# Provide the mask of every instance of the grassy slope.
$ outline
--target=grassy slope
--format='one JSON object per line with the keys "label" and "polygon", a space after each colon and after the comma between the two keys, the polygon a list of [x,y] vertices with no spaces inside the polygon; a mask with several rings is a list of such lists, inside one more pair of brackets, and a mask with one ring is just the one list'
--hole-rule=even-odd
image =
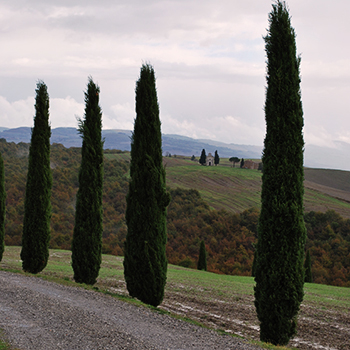
{"label": "grassy slope", "polygon": [[[215,320],[208,320],[206,315],[211,314],[210,312],[220,315],[223,310],[231,310],[238,309],[239,313],[236,317],[241,317],[239,307],[246,304],[246,309],[250,310],[252,316],[243,323],[239,323],[237,329],[241,329],[243,325],[256,327],[258,323],[254,312],[253,295],[254,281],[252,277],[245,277],[220,275],[202,271],[186,269],[178,266],[169,265],[168,272],[168,277],[162,309],[166,310],[171,303],[179,308],[185,307],[185,314],[179,310],[170,308],[173,312],[184,316],[193,317],[203,323],[215,328],[221,328],[221,316]],[[330,313],[347,313],[350,308],[350,298],[349,289],[323,285],[305,284],[305,296],[302,310],[312,310],[312,315],[306,314],[302,316],[308,319],[312,316],[320,314],[322,321],[325,310]],[[136,301],[132,301],[127,295],[123,274],[122,257],[103,255],[100,275],[94,288],[124,299],[140,304]],[[50,256],[48,264],[44,271],[36,276],[69,285],[76,285],[72,280],[73,272],[70,262],[72,252],[60,250],[50,250]],[[22,273],[19,257],[20,247],[6,247],[3,259],[0,265],[0,269]],[[190,313],[193,299],[205,313],[198,317]],[[328,319],[329,327],[333,327],[333,321]],[[251,335],[246,333],[245,338],[252,340]],[[220,310],[220,306],[224,305],[224,309]],[[318,329],[321,334],[323,329]]]}
{"label": "grassy slope", "polygon": [[[187,158],[183,157],[171,158],[168,157],[163,159],[166,167],[167,181],[167,186],[172,188],[181,187],[187,189],[193,188],[198,190],[203,198],[211,207],[219,210],[222,209],[235,212],[240,212],[251,207],[260,207],[261,173],[255,170],[242,169],[238,168],[238,163],[236,168],[232,168],[228,159],[221,159],[218,167],[203,167]],[[304,199],[305,211],[319,211],[323,212],[332,209],[344,217],[350,218],[350,172],[335,170],[305,168],[305,194]],[[114,154],[107,156],[128,160],[129,153]]]}

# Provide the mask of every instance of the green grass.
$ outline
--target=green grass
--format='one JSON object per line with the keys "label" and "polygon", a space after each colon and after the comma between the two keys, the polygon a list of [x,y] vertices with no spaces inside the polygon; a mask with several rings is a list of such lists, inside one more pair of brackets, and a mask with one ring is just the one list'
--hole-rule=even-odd
{"label": "green grass", "polygon": [[[8,350],[10,349],[9,345],[0,339],[0,350]],[[1,337],[2,337],[1,333],[0,336]]]}
{"label": "green grass", "polygon": [[108,153],[104,152],[104,157],[108,159],[115,159],[123,161],[125,161],[129,162],[130,160],[130,152],[111,153]]}
{"label": "green grass", "polygon": [[8,345],[9,344],[5,342],[0,339],[0,350],[9,350],[12,348]]}
{"label": "green grass", "polygon": [[196,163],[189,160],[176,160],[170,158],[165,160],[166,165],[167,185],[171,188],[181,187],[187,189],[193,188],[198,190],[204,200],[214,209],[224,209],[235,212],[240,212],[251,207],[260,207],[261,173],[257,171],[246,169],[235,168],[224,166],[211,167],[201,166]]}
{"label": "green grass", "polygon": [[[224,209],[231,212],[239,213],[252,207],[260,208],[261,204],[261,193],[262,173],[256,170],[240,169],[238,164],[233,168],[228,160],[224,158],[220,160],[219,166],[200,166],[197,161],[191,161],[189,157],[164,157],[163,160],[166,170],[166,177],[167,185],[171,188],[181,187],[187,189],[194,189],[198,190],[204,200],[209,204],[211,208],[219,210]],[[325,169],[315,169],[305,168],[305,178],[308,182],[308,186],[305,190],[304,203],[305,211],[319,211],[324,212],[331,209],[336,211],[345,218],[350,218],[350,172]],[[117,159],[125,161],[130,161],[130,152],[117,153],[105,154],[108,159]],[[319,188],[318,185],[327,186],[327,188]]]}
{"label": "green grass", "polygon": [[[182,303],[187,302],[191,306],[191,301],[195,301],[196,305],[202,305],[203,308],[207,307],[215,313],[223,304],[225,308],[234,308],[239,305],[246,306],[249,310],[254,309],[253,303],[254,297],[254,278],[248,277],[221,275],[202,271],[188,269],[172,265],[168,266],[168,275],[164,303],[168,304],[174,297]],[[311,310],[312,314],[305,314],[301,317],[311,318],[317,315],[326,320],[330,313],[346,314],[350,308],[350,297],[349,288],[335,287],[331,286],[305,283],[304,312]],[[129,297],[126,290],[123,273],[123,258],[109,255],[103,255],[100,273],[98,281],[94,286],[80,285],[82,287],[103,292],[140,307],[149,307],[134,299]],[[71,267],[71,251],[50,250],[50,256],[47,268],[35,276],[66,285],[77,286],[73,279],[73,271]],[[20,247],[6,247],[0,269],[25,274],[22,270],[19,259]],[[161,308],[150,308],[158,312],[168,314],[199,325],[205,324],[206,315],[194,319],[189,315],[168,311]],[[253,341],[250,342],[268,349],[277,349],[271,345]],[[218,322],[217,331],[225,332]],[[257,320],[252,324],[258,324]],[[8,346],[2,349],[9,349]],[[5,342],[3,346],[7,346]]]}
{"label": "green grass", "polygon": [[197,270],[187,269],[177,266],[169,265],[168,274],[168,283],[172,284],[172,291],[177,292],[181,292],[190,294],[195,293],[197,298],[214,298],[229,299],[233,297],[242,297],[248,295],[253,296],[253,291],[254,279],[250,277],[232,276],[215,274]]}
{"label": "green grass", "polygon": [[19,349],[14,349],[5,339],[5,338],[4,334],[2,330],[0,330],[0,350],[17,350]]}
{"label": "green grass", "polygon": [[350,289],[348,288],[331,286],[318,284],[314,284],[306,283],[304,288],[305,294],[304,301],[315,307],[321,308],[325,308],[330,309],[335,307],[341,309],[346,309],[350,310]]}
{"label": "green grass", "polygon": [[310,204],[317,205],[323,204],[324,205],[334,206],[338,206],[347,210],[349,210],[350,208],[350,203],[345,202],[341,201],[338,199],[322,193],[312,190],[309,189],[305,191],[304,201],[305,201]]}

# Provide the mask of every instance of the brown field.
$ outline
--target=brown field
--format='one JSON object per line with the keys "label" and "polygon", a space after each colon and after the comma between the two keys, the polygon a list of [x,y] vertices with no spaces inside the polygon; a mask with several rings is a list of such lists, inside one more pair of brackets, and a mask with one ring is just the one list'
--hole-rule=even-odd
{"label": "brown field", "polygon": [[[177,187],[197,189],[201,194],[204,200],[213,208],[218,210],[223,209],[235,212],[240,212],[251,207],[260,207],[261,181],[261,172],[254,170],[242,169],[238,168],[238,163],[236,168],[232,168],[228,159],[221,159],[218,167],[204,167],[186,157],[176,158],[164,158],[164,164],[166,165],[167,181],[167,186],[173,188]],[[337,170],[317,169],[305,168],[305,187],[304,204],[306,212],[313,211],[318,211],[325,212],[328,210],[334,210],[342,216],[346,218],[350,218],[350,172]]]}

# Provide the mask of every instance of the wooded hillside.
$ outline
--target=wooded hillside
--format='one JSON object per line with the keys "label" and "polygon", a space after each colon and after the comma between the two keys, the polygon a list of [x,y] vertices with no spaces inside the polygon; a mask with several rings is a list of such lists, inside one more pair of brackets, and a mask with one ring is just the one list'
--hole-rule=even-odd
{"label": "wooded hillside", "polygon": [[[178,158],[166,158],[167,184],[171,190],[172,200],[169,206],[167,219],[168,233],[167,255],[170,263],[195,268],[197,263],[200,241],[205,240],[208,256],[208,270],[218,273],[245,275],[250,275],[257,233],[258,204],[253,208],[249,201],[234,210],[228,204],[226,209],[215,210],[222,197],[224,205],[234,190],[237,196],[236,201],[242,198],[238,186],[245,186],[245,191],[255,198],[259,196],[258,188],[260,175],[257,171],[251,170],[237,172],[244,169],[233,169],[228,166],[202,167],[188,160],[184,161]],[[350,220],[343,218],[334,211],[310,211],[307,206],[305,218],[308,234],[306,248],[310,250],[314,282],[350,287]],[[74,223],[75,199],[78,186],[78,174],[81,157],[81,148],[66,148],[58,143],[51,146],[51,167],[53,174],[51,236],[50,248],[70,249]],[[112,150],[105,150],[103,204],[104,217],[103,244],[103,253],[123,255],[123,244],[126,234],[125,213],[129,171],[129,153]],[[24,198],[29,146],[24,143],[8,143],[0,138],[0,151],[4,159],[5,175],[5,186],[7,194],[6,211],[5,245],[20,245],[23,225]],[[346,211],[348,203],[313,190],[315,194],[313,201],[322,200],[325,208],[332,208],[332,204]],[[218,197],[215,196],[215,182],[218,189]],[[203,171],[210,175],[205,178]],[[249,184],[249,177],[253,180]]]}

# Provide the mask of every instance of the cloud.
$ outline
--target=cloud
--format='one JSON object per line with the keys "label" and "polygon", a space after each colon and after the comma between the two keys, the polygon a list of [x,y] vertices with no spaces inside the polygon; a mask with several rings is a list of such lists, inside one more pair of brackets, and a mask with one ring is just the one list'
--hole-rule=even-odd
{"label": "cloud", "polygon": [[162,115],[162,133],[167,133],[178,134],[198,139],[209,139],[227,143],[242,144],[262,145],[264,137],[264,129],[258,126],[253,126],[243,122],[243,121],[236,117],[230,116],[218,116],[207,120],[202,118],[202,127],[196,123],[189,120],[180,120],[169,115]]}
{"label": "cloud", "polygon": [[[34,111],[31,87],[39,77],[48,83],[50,93],[52,126],[76,126],[75,114],[83,115],[83,91],[87,76],[92,75],[100,85],[104,128],[132,129],[135,116],[134,107],[134,89],[141,63],[147,61],[155,66],[163,131],[201,138],[205,136],[228,142],[256,144],[261,145],[264,135],[265,54],[263,37],[268,26],[268,14],[271,10],[271,1],[242,0],[151,0],[146,2],[142,0],[101,0],[97,2],[90,0],[31,0],[3,0],[0,5],[0,43],[2,47],[0,81],[0,112],[4,126],[32,125]],[[306,140],[319,143],[323,140],[344,140],[348,138],[345,130],[350,130],[349,106],[350,84],[350,47],[346,42],[350,29],[347,17],[350,10],[350,1],[340,0],[336,6],[330,6],[328,0],[320,0],[316,5],[300,0],[289,0],[288,4],[297,36],[297,49],[301,54],[301,83],[304,111]]]}
{"label": "cloud", "polygon": [[34,97],[28,97],[27,99],[10,102],[4,97],[0,95],[0,108],[1,126],[12,128],[15,128],[21,126],[33,126],[34,106]]}
{"label": "cloud", "polygon": [[77,117],[83,120],[84,116],[84,107],[85,107],[83,103],[79,103],[74,99],[69,96],[65,98],[54,98],[50,99],[50,119],[51,127],[53,128],[65,126],[66,127],[78,127]]}
{"label": "cloud", "polygon": [[104,114],[103,117],[103,129],[113,129],[134,130],[134,120],[136,116],[133,106],[132,108],[128,102],[124,104],[117,104],[110,107],[114,115]]}
{"label": "cloud", "polygon": [[[0,96],[1,126],[5,126],[11,128],[22,126],[33,126],[34,122],[33,121],[35,114],[35,97],[28,97],[27,99],[10,102],[2,96]],[[84,111],[84,105],[79,103],[70,97],[63,98],[50,98],[49,119],[52,128],[60,127],[64,126],[69,127],[77,127],[77,122],[76,117],[83,117]]]}

